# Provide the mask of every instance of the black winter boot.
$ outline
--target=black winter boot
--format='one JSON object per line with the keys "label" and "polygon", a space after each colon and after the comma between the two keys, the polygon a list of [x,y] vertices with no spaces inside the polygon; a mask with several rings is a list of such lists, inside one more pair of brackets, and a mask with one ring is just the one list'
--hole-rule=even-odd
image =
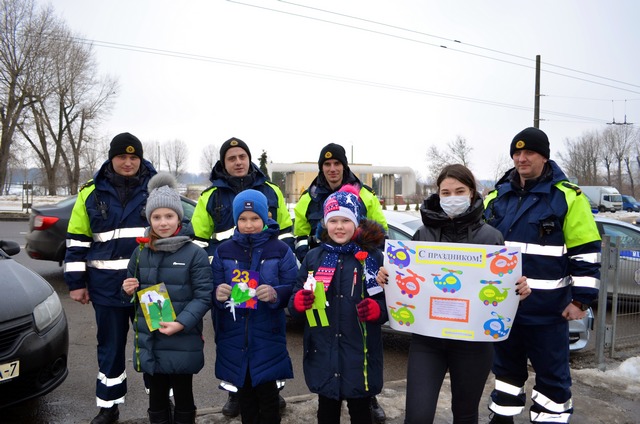
{"label": "black winter boot", "polygon": [[222,409],[222,415],[233,418],[238,416],[240,412],[240,403],[239,394],[234,392],[229,392],[228,399],[224,405]]}
{"label": "black winter boot", "polygon": [[150,424],[172,424],[172,419],[170,409],[167,409],[163,411],[154,411],[148,410],[148,416]]}
{"label": "black winter boot", "polygon": [[381,424],[385,423],[386,419],[386,415],[384,410],[383,409],[379,404],[376,397],[374,395],[371,399],[371,409],[373,421],[376,424]]}
{"label": "black winter boot", "polygon": [[91,422],[91,424],[111,424],[117,422],[119,418],[119,410],[117,404],[109,408],[101,408],[98,414]]}
{"label": "black winter boot", "polygon": [[175,410],[174,413],[174,424],[195,424],[196,412],[195,408],[194,410],[190,411],[185,411]]}
{"label": "black winter boot", "polygon": [[490,419],[489,424],[513,424],[514,420],[512,416],[505,416],[496,414],[492,412],[490,415],[491,421]]}

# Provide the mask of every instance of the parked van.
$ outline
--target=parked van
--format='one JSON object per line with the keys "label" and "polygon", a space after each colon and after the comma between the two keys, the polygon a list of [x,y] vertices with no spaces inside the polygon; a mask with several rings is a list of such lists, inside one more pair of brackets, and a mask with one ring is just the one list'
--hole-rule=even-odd
{"label": "parked van", "polygon": [[622,195],[623,209],[624,210],[630,212],[640,212],[640,202],[639,202],[632,196],[626,195]]}

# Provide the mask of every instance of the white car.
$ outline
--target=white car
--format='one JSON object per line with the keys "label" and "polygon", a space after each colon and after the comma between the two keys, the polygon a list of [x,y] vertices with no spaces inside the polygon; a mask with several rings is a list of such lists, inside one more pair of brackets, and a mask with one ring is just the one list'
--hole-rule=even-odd
{"label": "white car", "polygon": [[[393,211],[388,211],[383,211],[389,227],[388,233],[391,240],[410,240],[422,223],[418,213],[409,211],[405,212]],[[569,322],[570,342],[570,351],[576,351],[582,349],[587,345],[593,325],[594,317],[591,307],[587,313],[586,317],[580,320],[574,320]],[[640,227],[636,227],[639,242],[638,246],[640,246]],[[638,260],[640,265],[640,249],[638,252]],[[616,220],[607,220],[611,222]],[[626,224],[632,227],[634,225]]]}

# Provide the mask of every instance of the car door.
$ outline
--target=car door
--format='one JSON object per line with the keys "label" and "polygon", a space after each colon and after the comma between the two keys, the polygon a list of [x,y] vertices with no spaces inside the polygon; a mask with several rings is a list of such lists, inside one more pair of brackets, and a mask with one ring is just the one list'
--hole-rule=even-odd
{"label": "car door", "polygon": [[[637,229],[633,227],[611,222],[596,221],[601,235],[608,235],[613,240],[614,237],[619,239],[619,274],[618,293],[623,296],[640,296],[640,286],[636,282],[636,274],[640,274],[640,228]],[[609,277],[609,284],[607,289],[608,293],[613,293],[614,272],[610,270]]]}

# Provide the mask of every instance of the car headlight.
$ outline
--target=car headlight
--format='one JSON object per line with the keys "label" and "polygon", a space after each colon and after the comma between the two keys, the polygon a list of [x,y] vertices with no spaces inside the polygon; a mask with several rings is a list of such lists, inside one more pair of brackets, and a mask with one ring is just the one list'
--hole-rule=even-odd
{"label": "car headlight", "polygon": [[62,305],[56,292],[54,291],[50,296],[34,308],[33,315],[37,330],[41,332],[45,330],[54,322],[55,322],[63,311]]}

